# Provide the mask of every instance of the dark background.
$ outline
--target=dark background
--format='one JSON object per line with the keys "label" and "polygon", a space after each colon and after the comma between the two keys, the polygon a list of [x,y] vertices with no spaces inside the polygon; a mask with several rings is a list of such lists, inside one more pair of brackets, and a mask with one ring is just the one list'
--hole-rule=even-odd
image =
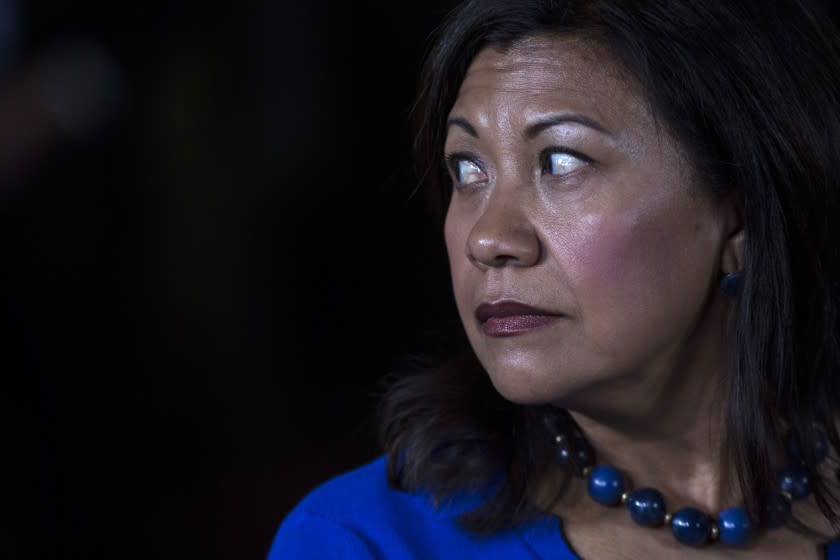
{"label": "dark background", "polygon": [[377,456],[375,408],[382,375],[402,367],[408,358],[444,347],[456,324],[442,242],[411,173],[408,117],[427,37],[452,2],[200,2],[151,0],[132,2],[0,1],[0,298],[3,348],[0,405],[0,558],[262,558],[283,515],[316,483]]}
{"label": "dark background", "polygon": [[458,331],[442,242],[411,173],[408,116],[427,38],[453,2],[289,2],[265,0],[104,2],[44,0],[0,0],[0,303],[3,359],[0,371],[0,559],[263,558],[277,526],[287,511],[318,482],[377,456],[375,405],[384,374],[402,369],[413,356],[441,354]]}

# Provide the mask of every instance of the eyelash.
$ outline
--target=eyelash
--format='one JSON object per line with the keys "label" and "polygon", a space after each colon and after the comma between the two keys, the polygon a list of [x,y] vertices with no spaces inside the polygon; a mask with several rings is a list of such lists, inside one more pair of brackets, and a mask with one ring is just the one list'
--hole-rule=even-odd
{"label": "eyelash", "polygon": [[[462,184],[457,180],[458,174],[458,164],[462,161],[469,161],[483,171],[485,167],[480,159],[474,154],[467,152],[455,152],[444,156],[444,164],[449,173],[452,178],[454,188],[459,190],[469,188],[471,184]],[[586,164],[594,163],[592,159],[574,150],[566,148],[553,146],[545,149],[541,151],[538,159],[542,175],[551,175],[550,171],[551,163],[551,156],[555,154],[565,154],[573,157]],[[569,175],[573,174],[577,171],[572,171],[567,174],[557,176]]]}

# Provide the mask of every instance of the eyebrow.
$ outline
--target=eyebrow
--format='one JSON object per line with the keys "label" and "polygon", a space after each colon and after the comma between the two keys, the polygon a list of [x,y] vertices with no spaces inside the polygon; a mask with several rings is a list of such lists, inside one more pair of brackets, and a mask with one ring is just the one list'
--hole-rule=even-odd
{"label": "eyebrow", "polygon": [[462,128],[466,133],[475,138],[479,138],[478,132],[476,130],[474,126],[465,119],[456,117],[448,120],[446,124],[447,128],[454,126]]}
{"label": "eyebrow", "polygon": [[[564,113],[562,114],[554,115],[533,123],[526,128],[525,135],[527,139],[532,140],[545,130],[554,126],[570,123],[576,123],[610,136],[612,135],[606,128],[596,121],[588,117],[575,113]],[[466,133],[475,138],[479,138],[479,134],[475,128],[470,122],[463,118],[456,117],[448,120],[446,124],[447,128],[452,126],[456,126],[464,130]]]}
{"label": "eyebrow", "polygon": [[559,125],[569,123],[576,123],[585,126],[608,136],[613,136],[606,128],[596,121],[586,116],[575,113],[565,113],[547,117],[528,126],[525,131],[525,138],[532,140],[541,133],[547,129]]}

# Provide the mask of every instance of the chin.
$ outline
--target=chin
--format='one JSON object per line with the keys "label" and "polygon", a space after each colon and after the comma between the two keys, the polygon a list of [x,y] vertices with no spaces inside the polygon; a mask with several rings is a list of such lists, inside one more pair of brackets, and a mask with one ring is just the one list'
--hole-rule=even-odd
{"label": "chin", "polygon": [[505,399],[516,404],[525,405],[536,405],[551,404],[568,407],[579,401],[588,402],[593,398],[600,401],[604,390],[623,376],[606,364],[598,364],[605,366],[592,368],[569,363],[561,357],[537,361],[520,359],[515,361],[515,355],[508,354],[504,362],[478,357],[496,391]]}
{"label": "chin", "polygon": [[541,368],[523,368],[501,367],[495,366],[489,368],[485,367],[491,382],[498,393],[507,400],[519,405],[541,405],[561,401],[569,394],[575,391],[575,383],[569,383],[569,379],[559,373]]}

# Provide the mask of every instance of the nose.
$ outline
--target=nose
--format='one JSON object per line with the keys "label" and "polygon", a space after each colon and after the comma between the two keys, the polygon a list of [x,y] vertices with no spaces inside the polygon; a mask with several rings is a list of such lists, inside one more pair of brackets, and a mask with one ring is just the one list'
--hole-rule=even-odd
{"label": "nose", "polygon": [[468,236],[466,250],[468,258],[478,267],[483,269],[507,266],[522,267],[532,266],[540,261],[542,250],[542,245],[536,231],[528,217],[528,213],[523,204],[512,197],[496,196],[502,193],[495,193],[488,202],[484,210],[472,228]]}

